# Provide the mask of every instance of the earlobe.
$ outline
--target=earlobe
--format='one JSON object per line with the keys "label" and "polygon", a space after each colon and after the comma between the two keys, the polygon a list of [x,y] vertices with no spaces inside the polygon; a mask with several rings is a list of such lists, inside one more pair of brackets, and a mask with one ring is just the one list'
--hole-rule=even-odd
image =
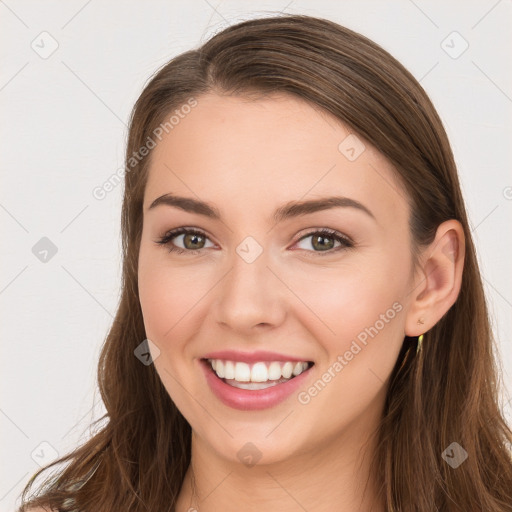
{"label": "earlobe", "polygon": [[406,336],[418,336],[429,330],[439,321],[455,302],[459,294],[461,285],[465,251],[465,240],[463,227],[459,221],[452,219],[439,225],[434,241],[424,250],[420,260],[420,267],[417,272],[413,290],[411,294],[413,298],[408,311],[405,329]]}

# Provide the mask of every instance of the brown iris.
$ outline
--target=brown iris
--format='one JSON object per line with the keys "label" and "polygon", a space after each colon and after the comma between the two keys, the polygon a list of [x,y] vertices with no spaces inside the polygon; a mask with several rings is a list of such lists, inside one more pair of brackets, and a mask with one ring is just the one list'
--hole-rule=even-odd
{"label": "brown iris", "polygon": [[[184,234],[183,241],[184,246],[188,249],[194,250],[203,248],[205,243],[205,237],[201,235],[193,233],[187,233],[189,234]],[[188,246],[188,242],[190,242],[192,246]]]}
{"label": "brown iris", "polygon": [[[328,237],[321,235],[314,235],[316,236],[312,236],[312,244],[315,249],[319,249],[321,251],[327,250],[331,249],[334,245],[334,241],[332,237]],[[326,243],[326,240],[330,240],[330,241]]]}

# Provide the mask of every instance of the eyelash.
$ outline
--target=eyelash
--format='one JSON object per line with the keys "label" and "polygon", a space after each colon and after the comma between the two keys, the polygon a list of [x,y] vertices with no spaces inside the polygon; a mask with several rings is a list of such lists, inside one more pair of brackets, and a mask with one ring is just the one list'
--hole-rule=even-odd
{"label": "eyelash", "polygon": [[[324,251],[305,251],[314,253],[317,255],[322,256],[332,254],[345,249],[354,248],[354,243],[348,237],[335,230],[328,228],[323,228],[318,230],[312,231],[302,236],[295,244],[313,235],[320,235],[325,237],[334,239],[342,244],[340,247],[335,248]],[[171,253],[194,255],[199,254],[202,249],[190,250],[181,248],[171,244],[171,240],[182,234],[190,234],[208,238],[205,233],[199,230],[191,228],[178,228],[168,232],[161,238],[154,243],[164,246],[167,246],[168,251]]]}

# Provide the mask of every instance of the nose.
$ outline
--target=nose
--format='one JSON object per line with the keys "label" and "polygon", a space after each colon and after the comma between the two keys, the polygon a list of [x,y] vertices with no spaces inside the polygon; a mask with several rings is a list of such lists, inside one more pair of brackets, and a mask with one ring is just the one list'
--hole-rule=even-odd
{"label": "nose", "polygon": [[287,293],[286,287],[276,276],[276,269],[269,268],[269,263],[266,252],[265,251],[253,262],[247,262],[235,252],[231,260],[232,264],[229,272],[216,288],[216,298],[213,305],[214,316],[218,324],[240,334],[250,335],[265,329],[272,329],[282,324],[286,316]]}

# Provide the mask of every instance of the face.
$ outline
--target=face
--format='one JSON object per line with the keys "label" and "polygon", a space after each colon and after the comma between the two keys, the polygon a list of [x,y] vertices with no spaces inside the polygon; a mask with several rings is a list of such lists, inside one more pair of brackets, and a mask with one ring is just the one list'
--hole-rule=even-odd
{"label": "face", "polygon": [[238,463],[247,455],[268,464],[324,449],[337,439],[370,431],[381,415],[388,380],[403,341],[405,320],[412,283],[411,243],[408,226],[409,209],[390,163],[367,142],[349,134],[349,129],[333,117],[292,96],[274,96],[256,100],[210,94],[196,98],[198,103],[153,149],[144,200],[144,217],[139,259],[139,292],[147,338],[153,343],[154,365],[170,396],[190,424],[196,438],[213,454]]}

